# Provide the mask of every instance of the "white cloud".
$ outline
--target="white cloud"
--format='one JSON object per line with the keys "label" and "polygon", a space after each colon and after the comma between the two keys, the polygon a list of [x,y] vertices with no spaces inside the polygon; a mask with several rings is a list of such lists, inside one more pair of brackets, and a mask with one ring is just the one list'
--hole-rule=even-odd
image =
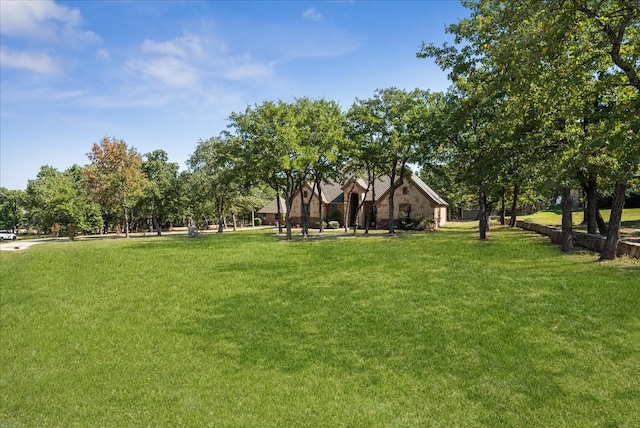
{"label": "white cloud", "polygon": [[82,23],[80,10],[57,4],[51,0],[42,0],[38,1],[0,1],[0,33],[5,36],[42,40],[48,42],[63,40],[70,43],[75,43],[79,41],[88,42],[99,40],[98,36],[90,31],[82,31],[80,27]]}
{"label": "white cloud", "polygon": [[27,70],[41,74],[53,74],[61,72],[62,68],[58,61],[45,53],[39,52],[16,52],[4,47],[0,48],[0,63],[3,67],[7,67]]}
{"label": "white cloud", "polygon": [[172,40],[161,42],[157,42],[147,39],[144,40],[141,48],[142,52],[151,53],[157,53],[168,56],[183,58],[201,58],[205,56],[203,45],[201,39],[195,36],[188,35],[186,36],[177,38]]}
{"label": "white cloud", "polygon": [[233,80],[253,80],[263,78],[272,74],[274,63],[265,63],[255,62],[246,56],[245,58],[232,59],[222,72],[223,77]]}
{"label": "white cloud", "polygon": [[307,19],[318,22],[322,20],[322,14],[318,12],[315,8],[316,7],[311,7],[302,12],[302,16]]}
{"label": "white cloud", "polygon": [[199,86],[200,78],[200,73],[198,69],[179,59],[170,57],[164,57],[145,60],[129,61],[127,64],[131,70],[142,75],[142,77],[150,77],[168,86],[179,88],[195,88]]}
{"label": "white cloud", "polygon": [[127,62],[127,67],[136,74],[156,81],[167,86],[201,92],[204,80],[219,79],[237,81],[255,80],[269,76],[272,72],[274,62],[261,62],[253,60],[249,54],[235,55],[229,53],[225,44],[217,40],[202,38],[192,35],[186,35],[181,37],[163,41],[145,39],[140,46],[141,56]]}

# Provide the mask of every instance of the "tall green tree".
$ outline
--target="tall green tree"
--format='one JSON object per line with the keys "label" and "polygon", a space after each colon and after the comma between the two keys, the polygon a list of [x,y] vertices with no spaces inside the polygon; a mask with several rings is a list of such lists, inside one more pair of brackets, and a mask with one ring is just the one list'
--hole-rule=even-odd
{"label": "tall green tree", "polygon": [[218,227],[218,233],[222,233],[225,225],[225,215],[228,210],[232,212],[234,229],[236,224],[235,214],[237,210],[236,202],[242,193],[244,183],[241,172],[237,167],[238,163],[238,149],[235,139],[228,134],[224,133],[219,136],[198,142],[196,149],[187,162],[193,175],[193,179],[198,183],[201,190],[201,195],[214,201],[216,211]]}
{"label": "tall green tree", "polygon": [[179,167],[177,163],[169,162],[167,153],[163,150],[156,150],[145,155],[141,165],[142,172],[147,176],[147,182],[139,202],[140,209],[148,213],[151,218],[152,223],[157,235],[161,235],[162,231],[162,224],[172,221],[177,215],[177,205],[181,202],[179,201],[178,180],[178,173]]}
{"label": "tall green tree", "polygon": [[[340,108],[336,102],[322,99],[314,100],[306,98],[296,100],[295,105],[297,109],[299,136],[300,145],[315,152],[310,161],[309,180],[312,184],[312,192],[305,198],[301,188],[307,183],[299,181],[298,186],[300,193],[302,213],[302,233],[304,237],[308,237],[310,222],[310,207],[316,190],[318,195],[322,195],[322,184],[331,180],[335,180],[339,177],[342,167],[339,152],[344,148],[344,117]],[[322,232],[323,207],[322,198],[317,197],[318,209],[320,220],[320,231]]]}
{"label": "tall green tree", "polygon": [[362,141],[366,143],[372,141],[379,147],[376,151],[379,155],[377,165],[382,173],[390,178],[388,232],[394,234],[394,195],[397,188],[401,187],[407,175],[411,173],[408,165],[417,161],[419,150],[426,151],[425,142],[429,142],[429,105],[434,102],[434,94],[416,89],[410,92],[394,88],[389,88],[376,91],[372,98],[365,100],[357,100],[352,108],[352,120],[357,116],[363,121],[361,129],[369,133]]}
{"label": "tall green tree", "polygon": [[[230,117],[230,127],[234,129],[239,142],[243,159],[243,168],[254,183],[261,181],[269,185],[276,193],[279,208],[279,197],[284,197],[286,209],[286,238],[292,239],[291,209],[295,195],[311,177],[313,163],[317,160],[317,151],[304,139],[310,135],[310,130],[305,129],[305,123],[308,119],[305,115],[304,105],[308,100],[302,99],[291,103],[266,101],[259,105],[249,107],[242,113],[233,113]],[[279,220],[283,216],[278,212]]]}
{"label": "tall green tree", "polygon": [[73,238],[79,233],[92,231],[100,227],[102,223],[99,206],[91,201],[83,174],[83,167],[73,166],[62,173],[51,166],[43,166],[35,179],[29,180],[26,191],[26,205],[29,213],[30,223],[42,231],[50,230],[55,233],[63,232]]}
{"label": "tall green tree", "polygon": [[[565,186],[574,184],[580,171],[598,164],[598,173],[612,177],[616,194],[606,247],[600,257],[605,260],[614,256],[626,183],[638,168],[638,72],[640,53],[637,41],[639,37],[639,15],[638,0],[616,0],[609,1],[575,0],[554,3],[541,0],[506,3],[498,0],[464,1],[471,10],[470,17],[448,27],[447,31],[456,35],[456,46],[436,47],[424,44],[419,56],[432,56],[445,69],[450,70],[452,82],[458,86],[460,79],[486,85],[502,92],[510,104],[529,99],[535,104],[536,120],[540,125],[541,146],[535,148],[535,153],[546,153],[549,158],[543,161],[548,167],[538,170],[555,177],[556,182]],[[595,122],[586,123],[584,106],[603,97],[608,97],[615,113]]]}
{"label": "tall green tree", "polygon": [[[366,177],[366,193],[371,192],[371,212],[365,212],[365,234],[368,234],[371,223],[377,225],[377,199],[375,183],[384,176],[383,157],[383,145],[378,143],[379,132],[377,132],[378,120],[368,106],[366,101],[355,101],[346,114],[345,123],[346,142],[341,152],[342,162],[345,166],[344,170],[349,176],[344,178],[344,182],[351,182],[353,187],[359,177]],[[364,203],[364,199],[356,210],[359,211]],[[348,226],[346,217],[345,219],[345,233]]]}
{"label": "tall green tree", "polygon": [[4,187],[0,187],[0,229],[8,229],[17,232],[21,226],[23,226],[25,219],[25,209],[26,195],[25,191],[8,189]]}

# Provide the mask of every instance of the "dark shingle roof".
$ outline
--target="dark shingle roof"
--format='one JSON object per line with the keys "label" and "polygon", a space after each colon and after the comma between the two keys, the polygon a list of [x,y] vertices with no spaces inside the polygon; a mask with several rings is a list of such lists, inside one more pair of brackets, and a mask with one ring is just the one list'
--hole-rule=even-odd
{"label": "dark shingle roof", "polygon": [[[342,185],[334,181],[323,183],[321,187],[322,195],[322,199],[324,203],[340,204],[344,202],[344,190],[351,184]],[[442,199],[439,195],[418,177],[417,175],[413,174],[410,180],[422,193],[439,205],[448,206],[448,203]],[[376,180],[373,184],[377,201],[386,196],[390,186],[390,179],[387,175]],[[275,198],[271,203],[257,212],[263,214],[277,212]],[[356,180],[356,184],[364,189],[367,189],[367,181],[360,178]],[[371,201],[373,197],[373,190],[370,188],[365,197],[365,201]],[[284,199],[280,197],[281,205],[281,212],[285,214],[286,210]]]}

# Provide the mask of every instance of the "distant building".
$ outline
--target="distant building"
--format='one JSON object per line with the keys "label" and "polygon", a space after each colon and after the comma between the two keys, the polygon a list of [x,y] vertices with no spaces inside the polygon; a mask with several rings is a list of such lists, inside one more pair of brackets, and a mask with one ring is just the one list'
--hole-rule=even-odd
{"label": "distant building", "polygon": [[[313,191],[310,207],[310,226],[318,226],[321,220],[327,222],[336,218],[343,226],[346,218],[348,227],[356,225],[363,227],[365,222],[365,213],[369,213],[368,218],[372,219],[371,227],[376,226],[380,228],[388,228],[389,212],[389,178],[382,178],[374,183],[373,189],[367,190],[367,181],[360,179],[341,184],[335,182],[323,184],[319,192],[308,184],[304,186],[302,191],[306,201]],[[413,175],[395,190],[394,201],[394,221],[406,216],[412,219],[423,217],[434,220],[435,228],[443,225],[447,220],[448,203],[441,198],[425,183],[417,175]],[[277,203],[275,199],[268,205],[257,211],[263,219],[263,224],[277,225]],[[301,223],[302,204],[299,191],[294,197],[293,204],[291,208],[291,220],[294,225]],[[281,213],[284,219],[286,208],[284,199],[280,198]],[[374,190],[376,199],[375,206],[373,200]]]}

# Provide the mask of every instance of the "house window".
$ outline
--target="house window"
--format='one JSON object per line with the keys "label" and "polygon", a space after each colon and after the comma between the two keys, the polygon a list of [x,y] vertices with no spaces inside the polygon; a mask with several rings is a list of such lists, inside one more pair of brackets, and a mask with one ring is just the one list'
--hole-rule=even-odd
{"label": "house window", "polygon": [[411,214],[411,204],[408,204],[404,203],[399,205],[400,217],[403,218],[409,218]]}
{"label": "house window", "polygon": [[409,192],[408,186],[404,186],[402,189],[402,193],[403,195],[407,195]]}
{"label": "house window", "polygon": [[308,193],[305,189],[303,192],[303,197],[306,198],[308,197]]}

